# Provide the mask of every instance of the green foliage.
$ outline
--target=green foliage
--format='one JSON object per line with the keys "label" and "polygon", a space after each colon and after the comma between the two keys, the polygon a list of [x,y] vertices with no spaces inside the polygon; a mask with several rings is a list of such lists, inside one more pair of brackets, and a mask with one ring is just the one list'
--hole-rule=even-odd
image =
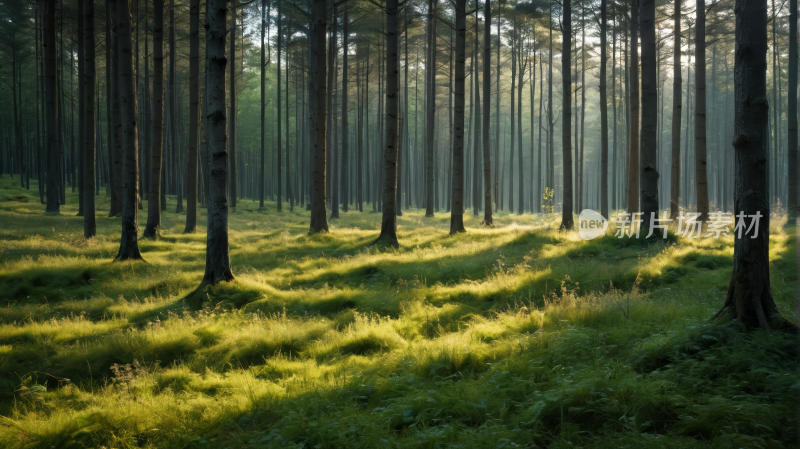
{"label": "green foliage", "polygon": [[[199,289],[204,264],[204,232],[181,235],[183,216],[166,212],[161,240],[140,243],[148,263],[112,263],[119,225],[116,219],[98,217],[98,237],[84,242],[70,196],[61,217],[45,217],[36,201],[0,201],[0,296],[8,305],[0,310],[0,446],[11,448],[68,447],[170,448],[287,447],[471,447],[502,448],[525,447],[715,447],[791,448],[797,442],[798,338],[779,332],[743,332],[732,323],[708,324],[724,297],[731,272],[732,240],[681,239],[622,245],[611,235],[585,242],[574,233],[559,233],[556,217],[498,216],[493,229],[484,229],[477,218],[465,215],[467,234],[447,238],[447,220],[427,220],[419,210],[399,216],[400,249],[370,247],[379,231],[379,214],[344,213],[326,235],[307,235],[307,212],[238,212],[231,214],[230,231],[235,282]],[[796,277],[794,228],[779,227],[771,235],[772,290],[781,311],[791,317]],[[12,196],[28,194],[4,180]]]}

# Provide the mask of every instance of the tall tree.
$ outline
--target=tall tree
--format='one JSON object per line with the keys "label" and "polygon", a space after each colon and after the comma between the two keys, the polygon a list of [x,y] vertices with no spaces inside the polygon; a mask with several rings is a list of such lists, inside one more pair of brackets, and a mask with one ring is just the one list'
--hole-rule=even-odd
{"label": "tall tree", "polygon": [[463,216],[465,208],[464,199],[464,119],[465,97],[465,77],[466,45],[465,41],[466,27],[466,0],[455,0],[455,15],[456,19],[455,26],[455,48],[454,105],[454,115],[452,149],[453,176],[452,189],[452,204],[450,226],[450,235],[466,232],[463,221]]}
{"label": "tall tree", "polygon": [[700,215],[697,220],[704,221],[708,220],[709,205],[707,185],[707,178],[706,165],[707,161],[706,148],[706,82],[705,29],[705,17],[706,13],[704,0],[696,0],[695,46],[695,115],[694,119],[695,143],[695,171],[697,208]]}
{"label": "tall tree", "polygon": [[387,0],[385,8],[387,18],[386,35],[386,109],[385,113],[386,127],[386,137],[383,168],[384,173],[383,204],[381,232],[375,243],[395,247],[399,246],[397,234],[396,203],[397,167],[399,129],[398,125],[399,101],[400,96],[398,77],[399,70],[398,63],[399,59],[398,40],[398,0]]}
{"label": "tall tree", "polygon": [[673,64],[673,90],[672,94],[673,100],[671,142],[671,150],[670,207],[670,218],[677,219],[680,205],[680,184],[681,162],[681,148],[680,144],[681,132],[682,97],[682,78],[681,55],[682,50],[681,41],[681,0],[674,0],[674,15],[673,19],[674,35]]}
{"label": "tall tree", "polygon": [[642,74],[642,124],[641,147],[641,210],[643,214],[643,229],[649,229],[651,221],[651,214],[657,215],[659,211],[658,182],[659,175],[658,168],[658,98],[657,85],[658,81],[656,43],[655,16],[655,0],[642,0],[641,10]]}
{"label": "tall tree", "polygon": [[312,54],[315,60],[313,64],[313,89],[308,93],[314,96],[313,112],[314,142],[313,165],[313,189],[311,197],[312,203],[310,224],[311,232],[328,232],[326,213],[326,162],[327,154],[326,143],[328,95],[327,88],[327,59],[325,42],[327,31],[327,15],[326,0],[313,0],[313,14],[314,19],[311,39],[312,43]]}
{"label": "tall tree", "polygon": [[798,125],[797,102],[798,61],[797,52],[798,54],[797,39],[798,29],[797,0],[789,0],[789,37],[788,100],[788,134],[787,138],[788,168],[788,202],[790,218],[796,217],[798,208]]}
{"label": "tall tree", "polygon": [[607,42],[606,38],[607,30],[607,0],[601,0],[600,47],[601,51],[600,58],[600,77],[599,90],[600,94],[601,134],[600,141],[601,147],[600,186],[601,204],[600,202],[601,216],[609,218],[608,189],[608,116],[607,85]]}
{"label": "tall tree", "polygon": [[84,209],[84,238],[90,238],[96,236],[95,203],[95,161],[96,157],[95,150],[94,103],[95,81],[96,72],[95,67],[94,7],[94,0],[79,0],[84,2],[84,59],[84,80],[83,78],[85,97],[84,101],[85,107],[84,130],[85,140],[84,155],[83,159],[84,165],[83,195]]}
{"label": "tall tree", "polygon": [[559,229],[572,230],[574,225],[573,212],[573,186],[571,132],[571,89],[571,67],[572,61],[571,56],[571,36],[572,32],[571,21],[571,0],[565,0],[563,6],[562,30],[563,34],[562,43],[562,144],[563,180],[562,219]]}
{"label": "tall tree", "polygon": [[205,115],[209,138],[209,147],[211,154],[209,162],[209,189],[206,264],[203,283],[208,284],[215,284],[221,281],[230,281],[234,279],[231,267],[228,233],[228,206],[227,193],[228,167],[229,163],[226,133],[227,121],[225,113],[225,72],[227,61],[225,53],[225,41],[227,25],[227,9],[226,0],[207,0],[206,29],[206,97],[208,101]]}
{"label": "tall tree", "polygon": [[188,138],[189,148],[187,171],[187,206],[186,223],[184,232],[188,233],[196,231],[197,213],[197,194],[199,122],[200,118],[199,103],[199,86],[198,82],[199,72],[199,0],[190,0],[190,81],[189,93],[190,97],[189,126],[190,130]]}
{"label": "tall tree", "polygon": [[235,66],[236,56],[237,16],[237,0],[232,0],[231,5],[232,18],[231,22],[229,60],[229,68],[230,72],[228,76],[230,96],[229,128],[228,132],[230,165],[229,164],[230,176],[229,182],[230,186],[230,206],[234,211],[237,203],[238,190],[237,186],[238,178],[237,149],[237,112],[236,75]]}
{"label": "tall tree", "polygon": [[155,238],[161,224],[161,202],[163,185],[162,178],[164,102],[163,78],[164,74],[163,31],[164,21],[164,0],[154,0],[154,14],[153,31],[154,53],[153,60],[154,66],[153,89],[153,129],[154,133],[152,147],[150,151],[151,162],[150,167],[148,203],[148,217],[143,236],[145,238]]}
{"label": "tall tree", "polygon": [[120,110],[120,126],[124,164],[124,172],[122,180],[123,197],[122,202],[122,228],[120,248],[115,260],[142,260],[138,245],[138,157],[139,153],[138,130],[138,120],[136,108],[136,92],[134,84],[134,73],[132,43],[132,22],[128,0],[116,0],[116,27],[119,54],[118,58]]}
{"label": "tall tree", "polygon": [[490,123],[491,115],[490,111],[491,95],[491,4],[490,0],[484,0],[485,16],[484,39],[483,84],[483,132],[482,136],[483,166],[484,198],[484,218],[482,222],[484,226],[490,227],[494,226],[492,214],[492,191],[490,129]]}
{"label": "tall tree", "polygon": [[[779,315],[770,289],[769,236],[770,213],[769,192],[768,144],[768,120],[769,108],[766,85],[766,55],[768,43],[767,30],[767,0],[736,0],[734,12],[736,21],[735,31],[736,45],[734,71],[734,138],[733,145],[735,157],[734,210],[738,212],[737,218],[744,227],[741,237],[734,235],[734,266],[725,302],[717,317],[725,312],[749,328],[759,327],[765,329],[775,324]],[[745,231],[752,226],[750,233]]]}
{"label": "tall tree", "polygon": [[260,53],[260,95],[260,129],[261,133],[260,148],[260,169],[258,185],[259,203],[259,208],[264,208],[265,180],[265,132],[266,126],[265,122],[266,116],[266,69],[265,50],[268,45],[266,41],[267,15],[267,6],[268,0],[261,0],[261,30]]}
{"label": "tall tree", "polygon": [[628,171],[628,190],[627,213],[633,213],[639,212],[639,137],[639,59],[638,50],[639,46],[638,29],[640,19],[638,9],[638,0],[631,0],[630,33],[630,67],[629,112],[630,122],[628,148],[628,160],[629,164]]}
{"label": "tall tree", "polygon": [[56,107],[56,50],[56,36],[55,17],[56,1],[44,1],[44,36],[43,43],[45,56],[46,96],[47,107],[46,108],[48,139],[47,152],[47,202],[45,212],[49,214],[60,214],[58,176],[58,157],[60,144],[59,127],[59,112]]}
{"label": "tall tree", "polygon": [[436,28],[437,0],[428,0],[427,37],[428,40],[427,45],[428,55],[425,63],[426,79],[426,103],[425,108],[426,140],[425,148],[426,154],[426,212],[425,217],[434,217],[434,146],[436,83]]}

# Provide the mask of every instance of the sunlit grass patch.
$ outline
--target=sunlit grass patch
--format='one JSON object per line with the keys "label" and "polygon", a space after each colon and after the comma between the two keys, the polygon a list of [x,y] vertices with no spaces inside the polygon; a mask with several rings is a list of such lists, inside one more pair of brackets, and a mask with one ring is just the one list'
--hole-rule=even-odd
{"label": "sunlit grass patch", "polygon": [[[225,448],[232,447],[610,447],[788,447],[796,441],[797,340],[781,333],[741,333],[731,325],[707,322],[723,302],[732,269],[733,239],[669,238],[646,242],[615,238],[613,221],[606,236],[586,242],[575,233],[558,231],[560,216],[498,214],[495,229],[482,228],[479,217],[465,215],[466,233],[449,238],[447,213],[425,219],[424,211],[408,210],[399,219],[400,248],[382,249],[371,245],[379,232],[380,214],[349,212],[331,222],[331,233],[309,235],[307,211],[276,212],[274,202],[261,212],[247,199],[230,216],[231,255],[236,281],[199,289],[205,261],[205,216],[200,213],[197,233],[182,235],[185,214],[175,214],[171,198],[159,239],[139,242],[147,263],[112,262],[119,240],[119,218],[98,217],[98,237],[84,241],[71,192],[60,216],[44,217],[37,196],[0,180],[5,196],[29,196],[29,202],[0,198],[0,341],[0,446],[12,448],[67,447]],[[773,294],[782,313],[792,314],[797,278],[795,227],[787,227],[784,213],[771,218],[770,255]]]}

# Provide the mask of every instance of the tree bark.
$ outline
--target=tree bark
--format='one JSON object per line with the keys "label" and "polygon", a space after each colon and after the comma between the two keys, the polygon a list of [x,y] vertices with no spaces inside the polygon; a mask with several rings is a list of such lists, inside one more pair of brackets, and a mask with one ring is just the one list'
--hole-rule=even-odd
{"label": "tree bark", "polygon": [[84,59],[84,80],[83,78],[85,97],[84,102],[85,106],[84,131],[85,140],[84,155],[83,188],[84,194],[83,198],[84,206],[84,238],[90,238],[96,236],[95,197],[95,133],[94,100],[96,71],[95,66],[94,8],[94,0],[80,0],[85,2],[84,11]]}
{"label": "tree bark", "polygon": [[491,116],[490,110],[491,102],[491,9],[490,0],[484,0],[485,25],[484,30],[483,91],[483,132],[482,136],[483,168],[484,198],[484,217],[482,223],[484,226],[493,227],[492,206],[492,185],[491,162],[490,128]]}
{"label": "tree bark", "polygon": [[428,0],[428,55],[425,66],[426,74],[426,87],[427,91],[426,100],[426,143],[425,147],[426,151],[426,217],[434,217],[434,134],[435,126],[436,74],[436,18],[437,0]]}
{"label": "tree bark", "polygon": [[190,233],[196,231],[197,213],[197,192],[199,124],[200,117],[199,102],[199,86],[198,82],[199,72],[199,0],[190,0],[190,86],[189,137],[188,141],[189,147],[187,170],[187,206],[186,223],[184,233]]}
{"label": "tree bark", "polygon": [[601,0],[600,49],[601,49],[600,60],[600,78],[599,83],[601,121],[600,126],[601,131],[600,178],[600,191],[601,199],[600,203],[601,215],[609,219],[608,188],[608,115],[607,84],[607,39],[606,37],[608,28],[607,23],[607,0]]}
{"label": "tree bark", "polygon": [[795,224],[791,221],[797,216],[798,204],[798,139],[797,88],[798,61],[797,36],[798,32],[797,25],[798,20],[797,11],[797,0],[789,0],[789,63],[788,74],[789,78],[788,87],[788,107],[787,111],[788,125],[787,147],[788,165],[788,187],[789,227]]}
{"label": "tree bark", "polygon": [[118,57],[118,70],[120,110],[120,123],[122,143],[122,151],[124,163],[124,172],[122,180],[122,229],[120,247],[115,260],[142,260],[138,245],[138,156],[139,152],[138,137],[138,118],[136,112],[136,92],[134,84],[134,75],[131,28],[131,17],[128,0],[116,0],[116,25]]}
{"label": "tree bark", "polygon": [[237,26],[236,22],[237,16],[237,0],[231,0],[231,16],[230,47],[228,59],[228,66],[230,71],[228,76],[228,80],[230,84],[230,103],[228,139],[229,139],[230,177],[229,181],[230,187],[230,208],[235,211],[237,202],[238,190],[237,186],[238,180],[237,149],[237,145],[236,141],[237,135],[237,113],[236,74],[235,70],[236,66],[236,44]]}
{"label": "tree bark", "polygon": [[638,0],[631,0],[631,18],[630,28],[631,32],[630,51],[630,89],[629,94],[630,108],[629,112],[630,118],[629,138],[628,147],[629,152],[628,157],[629,166],[628,171],[628,193],[627,210],[629,214],[639,212],[639,138],[639,61],[638,48],[639,44],[638,31],[639,23]]}
{"label": "tree bark", "polygon": [[695,48],[695,166],[697,211],[701,214],[697,220],[704,221],[708,220],[709,205],[708,198],[706,164],[707,164],[706,145],[706,82],[705,31],[705,7],[704,0],[696,0]]}
{"label": "tree bark", "polygon": [[227,60],[225,53],[226,22],[227,9],[226,0],[208,0],[207,5],[206,34],[206,87],[208,103],[205,116],[209,135],[211,156],[209,163],[209,194],[206,265],[203,283],[208,284],[215,284],[221,281],[232,281],[234,277],[231,270],[230,254],[228,238],[228,214],[227,185],[229,159],[227,149],[225,103],[225,71]]}
{"label": "tree bark", "polygon": [[387,25],[386,30],[386,53],[387,57],[386,64],[387,74],[386,93],[386,138],[384,156],[384,168],[383,209],[382,214],[381,233],[375,243],[389,246],[398,247],[396,210],[397,161],[398,153],[397,148],[399,131],[398,122],[399,89],[398,76],[399,71],[398,64],[398,0],[386,0]]}
{"label": "tree bark", "polygon": [[465,69],[466,51],[465,47],[466,21],[466,0],[455,0],[455,7],[456,26],[455,47],[454,106],[453,140],[452,144],[453,164],[452,200],[450,227],[450,235],[466,232],[463,221],[463,215],[465,207],[464,200],[464,125],[465,91]]}
{"label": "tree bark", "polygon": [[45,4],[44,27],[44,37],[43,42],[45,56],[46,92],[47,109],[46,107],[48,137],[47,156],[48,169],[47,174],[47,187],[46,191],[47,201],[45,212],[49,214],[60,214],[60,209],[58,177],[58,159],[60,140],[58,123],[60,119],[56,104],[56,44],[55,13],[56,3],[48,0]]}
{"label": "tree bark", "polygon": [[161,224],[161,215],[162,181],[163,139],[164,99],[163,80],[164,70],[163,33],[164,20],[163,16],[164,0],[154,0],[154,26],[153,30],[154,50],[153,104],[153,145],[151,149],[150,180],[148,199],[148,219],[142,238],[155,238]]}
{"label": "tree bark", "polygon": [[678,218],[680,203],[681,146],[680,148],[681,129],[682,99],[681,35],[681,0],[675,0],[674,9],[674,40],[673,73],[673,98],[671,144],[671,174],[670,209],[670,217],[674,220]]}
{"label": "tree bark", "polygon": [[769,222],[770,218],[768,150],[768,120],[769,108],[766,89],[767,15],[767,0],[736,0],[735,7],[736,26],[735,30],[736,46],[734,72],[735,107],[734,138],[733,144],[735,159],[734,210],[750,219],[741,219],[746,229],[753,224],[753,215],[762,215],[758,223],[750,233],[743,232],[741,238],[734,236],[734,266],[725,303],[717,316],[727,311],[728,315],[741,322],[748,328],[758,327],[765,329],[777,324],[778,312],[771,293],[769,267]]}
{"label": "tree bark", "polygon": [[[559,229],[570,230],[574,228],[573,211],[573,186],[571,134],[571,76],[571,35],[572,31],[571,24],[571,2],[565,1],[563,8],[562,29],[563,33],[562,44],[562,133],[563,181],[562,220]],[[552,110],[552,103],[549,108]]]}
{"label": "tree bark", "polygon": [[643,215],[643,229],[649,230],[651,219],[651,214],[655,214],[656,219],[659,212],[658,181],[659,177],[658,166],[658,98],[657,85],[658,81],[657,64],[655,18],[655,0],[642,0],[641,14],[642,40],[642,116],[641,157],[641,211]]}

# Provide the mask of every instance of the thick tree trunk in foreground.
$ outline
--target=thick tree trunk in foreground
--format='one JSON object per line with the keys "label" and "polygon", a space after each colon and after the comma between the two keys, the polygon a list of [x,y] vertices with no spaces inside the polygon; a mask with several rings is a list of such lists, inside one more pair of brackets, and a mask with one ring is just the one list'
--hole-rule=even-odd
{"label": "thick tree trunk in foreground", "polygon": [[120,116],[123,162],[124,162],[122,182],[122,228],[120,248],[115,260],[142,260],[139,250],[138,243],[138,158],[139,151],[138,138],[138,127],[136,109],[136,92],[134,84],[134,77],[131,26],[131,18],[128,0],[116,0],[117,6],[116,24],[119,77]]}
{"label": "thick tree trunk in foreground", "polygon": [[[767,15],[767,0],[736,0],[735,8],[736,26],[736,36],[734,100],[735,113],[733,146],[735,155],[734,213],[748,218],[737,218],[745,225],[740,238],[734,229],[734,265],[727,296],[722,309],[717,315],[727,311],[728,315],[743,323],[749,328],[768,328],[774,326],[779,316],[770,290],[769,256],[769,222],[770,216],[768,154],[768,120],[769,108],[766,89]],[[757,215],[761,215],[758,224],[749,234],[745,232]]]}
{"label": "thick tree trunk in foreground", "polygon": [[196,231],[197,213],[197,196],[199,121],[199,87],[198,83],[199,71],[199,0],[190,0],[190,7],[190,109],[189,126],[190,130],[188,139],[189,147],[187,170],[187,208],[186,223],[184,232],[188,233]]}
{"label": "thick tree trunk in foreground", "polygon": [[381,232],[375,243],[395,247],[399,246],[397,234],[396,205],[397,163],[398,152],[397,148],[399,131],[398,122],[399,103],[398,62],[398,0],[387,0],[386,5],[387,24],[386,35],[387,48],[386,53],[387,82],[386,95],[386,137],[383,168],[384,172],[383,204]]}
{"label": "thick tree trunk in foreground", "polygon": [[484,42],[483,79],[483,113],[482,117],[483,121],[482,138],[484,197],[484,218],[482,224],[489,227],[493,226],[492,207],[492,189],[490,132],[491,114],[490,112],[491,100],[491,11],[490,0],[485,0],[484,5],[485,11]]}
{"label": "thick tree trunk in foreground", "polygon": [[326,143],[328,95],[327,82],[328,77],[327,68],[326,41],[327,27],[327,13],[325,0],[314,0],[314,26],[312,34],[313,55],[316,59],[313,75],[313,87],[310,93],[316,96],[312,117],[314,129],[313,178],[313,187],[310,226],[311,232],[328,232],[328,227],[326,213],[326,166],[327,150]]}
{"label": "thick tree trunk in foreground", "polygon": [[671,143],[671,181],[670,204],[670,218],[677,219],[679,213],[680,199],[681,147],[680,149],[681,128],[682,98],[681,38],[681,0],[675,0],[674,11],[674,47],[675,49],[673,59],[673,101]]}
{"label": "thick tree trunk in foreground", "polygon": [[58,123],[60,119],[56,105],[56,42],[55,13],[56,3],[52,1],[45,2],[44,33],[46,88],[46,98],[47,106],[46,110],[48,135],[47,156],[47,187],[46,191],[47,201],[45,212],[49,214],[60,214],[58,160],[60,140]]}
{"label": "thick tree trunk in foreground", "polygon": [[655,22],[655,0],[642,0],[641,10],[642,46],[642,125],[641,148],[641,208],[643,222],[642,228],[649,231],[651,213],[659,214],[658,181],[659,177],[658,166],[658,101],[657,82],[658,84]]}
{"label": "thick tree trunk in foreground", "polygon": [[208,102],[205,117],[208,130],[211,156],[209,163],[209,192],[207,238],[206,268],[203,282],[207,284],[215,284],[221,281],[230,281],[234,279],[231,268],[228,234],[228,203],[227,198],[228,156],[226,132],[225,97],[225,70],[227,62],[225,48],[227,6],[225,0],[208,0],[206,28],[206,88]]}
{"label": "thick tree trunk in foreground", "polygon": [[695,166],[697,211],[701,214],[698,220],[703,221],[708,220],[709,205],[707,185],[706,122],[706,82],[705,31],[705,7],[704,0],[697,0],[696,5],[695,46],[695,132]]}
{"label": "thick tree trunk in foreground", "polygon": [[155,238],[161,223],[161,214],[162,182],[163,138],[164,94],[163,86],[164,68],[163,37],[163,21],[164,0],[154,0],[154,26],[153,30],[154,50],[153,106],[153,145],[151,149],[150,180],[148,199],[148,219],[142,238]]}
{"label": "thick tree trunk in foreground", "polygon": [[84,79],[80,81],[84,83],[85,101],[84,135],[85,142],[83,162],[84,166],[83,194],[84,237],[88,238],[96,236],[95,197],[95,132],[94,101],[96,69],[95,64],[94,10],[94,0],[78,0],[85,2],[84,11],[84,43],[85,47],[84,52]]}
{"label": "thick tree trunk in foreground", "polygon": [[[571,89],[571,3],[566,1],[563,8],[562,28],[563,32],[562,53],[562,136],[563,176],[562,220],[559,229],[572,230],[574,225],[573,214],[573,186],[571,132]],[[552,112],[552,103],[548,107]]]}
{"label": "thick tree trunk in foreground", "polygon": [[463,214],[465,209],[464,198],[464,119],[465,97],[465,65],[466,55],[465,44],[466,22],[466,0],[456,0],[455,4],[456,24],[455,60],[454,95],[454,114],[452,152],[453,173],[452,192],[452,202],[450,226],[450,235],[466,232],[463,222]]}

